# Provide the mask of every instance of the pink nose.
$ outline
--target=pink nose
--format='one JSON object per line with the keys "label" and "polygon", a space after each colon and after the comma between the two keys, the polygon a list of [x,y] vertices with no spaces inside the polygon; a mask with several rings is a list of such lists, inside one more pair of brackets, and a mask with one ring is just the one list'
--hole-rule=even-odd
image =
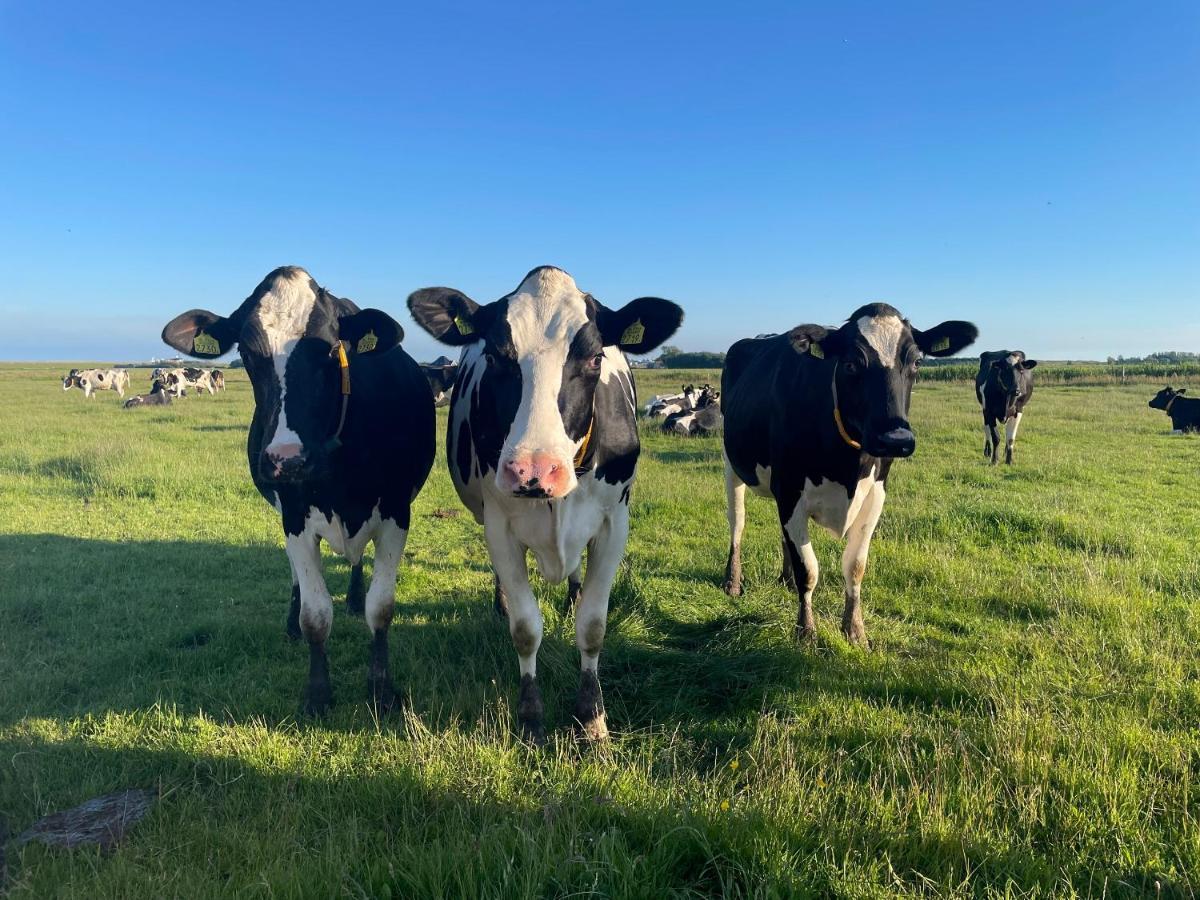
{"label": "pink nose", "polygon": [[566,493],[569,487],[572,471],[569,465],[555,455],[541,451],[517,455],[502,465],[502,486],[516,494],[537,497],[558,497]]}
{"label": "pink nose", "polygon": [[301,455],[302,447],[299,443],[285,443],[268,446],[265,451],[272,459],[282,461],[289,460]]}

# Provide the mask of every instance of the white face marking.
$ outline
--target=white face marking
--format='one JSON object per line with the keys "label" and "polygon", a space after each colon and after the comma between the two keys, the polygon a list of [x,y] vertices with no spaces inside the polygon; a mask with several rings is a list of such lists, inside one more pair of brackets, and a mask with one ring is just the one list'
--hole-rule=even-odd
{"label": "white face marking", "polygon": [[509,298],[507,318],[522,375],[522,392],[519,406],[502,451],[502,459],[509,459],[518,453],[531,453],[536,450],[554,453],[569,463],[579,445],[567,436],[558,405],[558,397],[562,384],[562,372],[571,343],[578,332],[588,321],[584,296],[570,276],[557,269],[541,269],[531,274]]}
{"label": "white face marking", "polygon": [[891,315],[884,316],[864,316],[859,318],[856,323],[862,335],[878,355],[883,366],[891,368],[896,365],[899,344],[904,332],[904,323],[899,317]]}
{"label": "white face marking", "polygon": [[274,369],[280,385],[279,405],[277,427],[267,449],[286,444],[301,444],[299,436],[288,426],[285,407],[286,389],[285,373],[288,360],[297,343],[304,334],[316,301],[316,296],[311,287],[311,277],[301,268],[277,277],[271,288],[261,299],[256,311],[259,324],[266,338]]}

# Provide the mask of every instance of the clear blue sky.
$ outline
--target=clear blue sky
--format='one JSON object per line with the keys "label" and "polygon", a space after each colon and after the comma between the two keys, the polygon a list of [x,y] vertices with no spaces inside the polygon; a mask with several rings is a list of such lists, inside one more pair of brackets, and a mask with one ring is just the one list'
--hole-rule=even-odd
{"label": "clear blue sky", "polygon": [[720,3],[320,4],[2,3],[0,11],[0,359],[124,360],[165,352],[157,336],[167,318],[196,305],[227,313],[277,264],[301,264],[333,292],[389,311],[407,328],[406,347],[420,359],[438,352],[403,310],[409,291],[448,283],[484,302],[506,293],[535,264],[559,264],[610,306],[647,293],[675,299],[688,311],[676,343],[687,349],[723,349],[736,338],[808,321],[834,324],[869,299],[891,301],[920,326],[952,317],[977,321],[983,347],[1020,347],[1043,358],[1090,358],[1167,349],[1200,350],[1200,4],[1189,2],[732,4]]}

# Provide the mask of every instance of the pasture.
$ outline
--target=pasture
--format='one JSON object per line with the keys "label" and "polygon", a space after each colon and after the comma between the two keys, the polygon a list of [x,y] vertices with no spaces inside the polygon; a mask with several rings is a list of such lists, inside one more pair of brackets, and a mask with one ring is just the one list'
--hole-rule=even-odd
{"label": "pasture", "polygon": [[[491,578],[481,531],[458,504],[441,456],[415,508],[392,636],[393,670],[406,710],[377,721],[365,701],[367,629],[337,603],[329,653],[337,707],[324,721],[298,716],[307,652],[283,634],[290,582],[278,519],[250,484],[244,449],[252,397],[243,371],[229,371],[227,395],[191,397],[164,409],[121,410],[115,397],[61,392],[62,366],[0,366],[0,810],[15,835],[40,816],[128,786],[155,788],[159,803],[112,854],[28,847],[8,851],[10,897],[131,897],[920,896],[1192,896],[1200,887],[1200,505],[1196,504],[1200,437],[1170,437],[1167,417],[1145,405],[1159,385],[1038,386],[1019,435],[1015,467],[987,467],[971,382],[919,382],[912,400],[917,456],[895,465],[862,592],[871,650],[852,649],[841,638],[840,544],[821,531],[813,542],[822,568],[815,647],[792,644],[797,599],[779,583],[779,529],[770,503],[748,499],[743,598],[721,593],[727,540],[719,440],[668,438],[645,424],[628,557],[616,584],[601,671],[613,740],[600,748],[577,748],[568,731],[578,660],[564,587],[536,583],[547,624],[539,668],[552,742],[538,753],[515,740],[516,654],[491,605]],[[636,372],[641,397],[717,373]],[[349,568],[327,554],[331,591],[344,596]],[[148,374],[132,370],[134,390],[144,391]]]}

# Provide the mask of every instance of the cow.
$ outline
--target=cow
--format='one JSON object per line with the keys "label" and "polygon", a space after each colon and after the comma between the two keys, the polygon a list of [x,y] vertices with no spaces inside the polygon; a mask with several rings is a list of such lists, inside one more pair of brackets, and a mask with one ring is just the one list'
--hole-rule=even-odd
{"label": "cow", "polygon": [[74,387],[81,388],[86,398],[90,399],[95,391],[104,390],[111,390],[116,392],[119,398],[123,398],[128,382],[128,373],[123,369],[94,369],[72,369],[62,380],[63,391],[67,391]]}
{"label": "cow", "polygon": [[[416,322],[443,344],[462,347],[458,376],[451,401],[447,438],[447,458],[455,489],[484,531],[494,574],[496,611],[508,617],[521,677],[518,719],[523,738],[536,746],[545,742],[542,701],[536,677],[536,659],[543,632],[542,614],[530,586],[525,552],[531,551],[543,578],[555,584],[568,579],[568,601],[576,601],[576,640],[582,670],[574,710],[575,732],[583,740],[604,740],[607,726],[597,667],[605,635],[610,591],[625,549],[629,526],[629,503],[640,447],[636,421],[636,393],[626,354],[646,354],[670,337],[682,321],[683,310],[667,300],[643,296],[614,311],[578,288],[572,276],[557,267],[543,266],[529,272],[513,292],[482,306],[457,290],[437,286],[412,293],[407,303]],[[586,577],[580,582],[584,546],[588,557]]]}
{"label": "cow", "polygon": [[1032,395],[1033,385],[1031,370],[1037,366],[1037,361],[1027,359],[1023,351],[1000,350],[981,352],[979,370],[976,376],[976,393],[983,416],[984,440],[984,457],[990,459],[993,466],[997,463],[999,442],[998,423],[1004,423],[1006,431],[1005,463],[1012,464],[1014,446],[1023,411]]}
{"label": "cow", "polygon": [[449,405],[454,383],[457,377],[457,365],[452,364],[448,365],[422,365],[421,367],[429,383],[435,406],[440,407]]}
{"label": "cow", "polygon": [[210,381],[215,391],[224,391],[226,388],[225,381],[225,377],[221,369],[217,368],[213,368],[209,372]]}
{"label": "cow", "polygon": [[1173,434],[1177,435],[1192,432],[1200,432],[1200,399],[1185,398],[1186,389],[1174,389],[1167,385],[1148,402],[1149,407],[1163,410],[1171,417]]}
{"label": "cow", "polygon": [[169,391],[177,398],[186,395],[186,389],[190,387],[200,391],[206,391],[210,396],[216,393],[216,387],[210,372],[204,369],[196,367],[181,367],[167,370],[162,377]]}
{"label": "cow", "polygon": [[680,394],[656,396],[647,406],[645,412],[648,417],[657,418],[665,418],[680,412],[689,411],[695,408],[698,394],[693,384],[683,385]]}
{"label": "cow", "polygon": [[145,405],[169,405],[172,401],[171,396],[163,380],[157,378],[152,384],[151,390],[148,394],[136,395],[125,401],[123,407],[127,409]]}
{"label": "cow", "polygon": [[686,436],[693,436],[713,434],[724,426],[720,405],[720,392],[714,390],[708,385],[704,385],[696,401],[695,409],[689,410],[682,410],[667,417],[660,429],[665,433]]}
{"label": "cow", "polygon": [[795,636],[802,643],[816,636],[811,596],[818,580],[818,564],[809,537],[809,519],[847,541],[841,564],[845,581],[842,632],[850,642],[868,645],[861,609],[861,586],[871,539],[883,508],[886,482],[893,460],[911,456],[917,444],[907,416],[921,355],[950,356],[973,342],[979,333],[971,322],[947,321],[927,331],[917,330],[892,305],[874,303],[858,308],[840,328],[805,324],[772,338],[739,340],[728,351],[721,381],[725,475],[730,543],[723,590],[733,597],[742,593],[741,546],[746,488],[775,500],[782,535],[784,583],[795,588],[799,600]]}
{"label": "cow", "polygon": [[310,662],[303,703],[306,714],[323,714],[333,702],[325,647],[333,617],[330,594],[322,574],[320,544],[322,539],[352,564],[348,607],[361,614],[362,561],[367,542],[375,544],[374,573],[365,596],[365,620],[372,636],[368,684],[369,697],[380,711],[392,708],[396,696],[389,669],[388,633],[393,614],[397,574],[411,522],[411,505],[431,470],[435,444],[434,410],[426,382],[416,362],[399,347],[404,331],[388,314],[375,309],[363,309],[321,287],[304,269],[287,265],[271,272],[227,318],[201,309],[182,313],[165,326],[162,340],[182,353],[208,360],[238,348],[253,389],[255,405],[247,446],[250,477],[261,495],[280,512],[293,586],[287,633],[308,641]]}

